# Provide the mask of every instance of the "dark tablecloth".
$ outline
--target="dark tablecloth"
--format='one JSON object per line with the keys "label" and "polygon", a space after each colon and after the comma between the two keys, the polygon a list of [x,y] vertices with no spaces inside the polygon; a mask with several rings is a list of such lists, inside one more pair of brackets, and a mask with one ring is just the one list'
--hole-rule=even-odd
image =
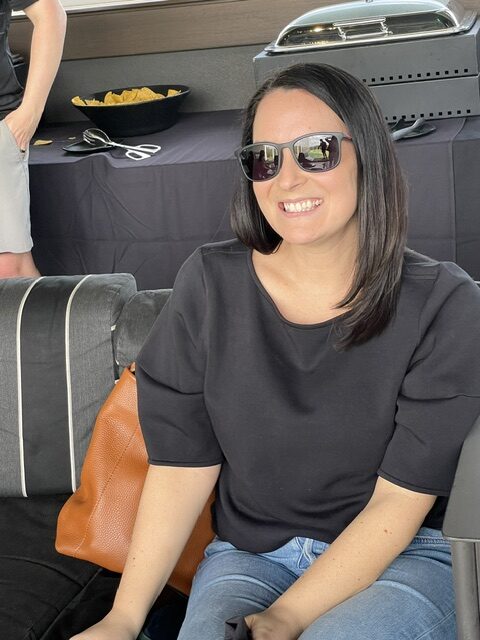
{"label": "dark tablecloth", "polygon": [[428,136],[399,141],[396,145],[398,154],[409,184],[410,193],[408,238],[410,247],[437,259],[455,261],[476,279],[480,279],[480,117],[441,119],[434,122],[438,130]]}
{"label": "dark tablecloth", "polygon": [[[206,113],[184,114],[176,125],[163,132],[125,140],[129,145],[144,142],[160,144],[163,150],[150,159],[137,162],[126,158],[122,149],[86,155],[75,155],[64,152],[61,147],[81,138],[81,131],[90,125],[84,122],[48,128],[38,132],[36,138],[53,139],[52,145],[31,148],[30,162],[32,229],[35,259],[43,274],[68,274],[106,272],[129,272],[134,274],[140,289],[170,287],[181,264],[196,247],[207,242],[225,239],[233,236],[229,223],[229,203],[239,176],[234,154],[240,139],[240,114],[237,110]],[[396,147],[410,186],[409,246],[438,259],[456,261],[474,277],[480,280],[480,216],[477,212],[480,200],[480,117],[456,118],[436,121],[437,130],[428,136],[396,142]]]}
{"label": "dark tablecloth", "polygon": [[134,161],[126,158],[123,150],[118,149],[86,155],[75,155],[63,151],[62,147],[81,138],[81,132],[89,125],[83,122],[40,130],[35,137],[55,141],[50,146],[31,147],[30,165],[32,233],[36,263],[43,274],[63,274],[123,272],[133,273],[140,289],[170,287],[181,264],[200,244],[232,237],[228,208],[237,174],[233,152],[240,142],[239,112],[225,111],[208,113],[185,114],[175,126],[162,132],[124,141],[129,144],[149,143],[160,144],[163,150],[146,160]]}

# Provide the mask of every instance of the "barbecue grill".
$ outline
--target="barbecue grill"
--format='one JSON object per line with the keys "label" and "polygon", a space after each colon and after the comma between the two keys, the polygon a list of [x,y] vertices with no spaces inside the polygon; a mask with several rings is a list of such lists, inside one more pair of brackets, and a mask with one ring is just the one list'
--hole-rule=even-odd
{"label": "barbecue grill", "polygon": [[479,65],[480,33],[480,21],[474,11],[465,9],[459,2],[443,0],[412,1],[408,0],[358,0],[326,6],[302,15],[284,28],[275,40],[254,58],[254,70],[257,86],[275,71],[299,62],[319,62],[331,64],[350,72],[369,86],[375,95],[388,123],[401,119],[412,120],[422,117],[432,119],[476,115],[480,115]]}

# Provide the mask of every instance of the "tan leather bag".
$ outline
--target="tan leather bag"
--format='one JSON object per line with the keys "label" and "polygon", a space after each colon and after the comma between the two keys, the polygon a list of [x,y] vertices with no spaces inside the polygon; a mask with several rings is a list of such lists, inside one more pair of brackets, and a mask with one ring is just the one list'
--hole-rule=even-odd
{"label": "tan leather bag", "polygon": [[[123,571],[139,501],[148,467],[146,450],[138,419],[136,382],[133,370],[125,369],[98,414],[81,473],[80,486],[62,507],[58,520],[55,546],[58,552],[89,561],[116,572]],[[168,582],[171,586],[188,595],[195,570],[203,556],[204,549],[214,536],[211,526],[210,506],[213,500],[212,495],[201,515],[191,536]]]}

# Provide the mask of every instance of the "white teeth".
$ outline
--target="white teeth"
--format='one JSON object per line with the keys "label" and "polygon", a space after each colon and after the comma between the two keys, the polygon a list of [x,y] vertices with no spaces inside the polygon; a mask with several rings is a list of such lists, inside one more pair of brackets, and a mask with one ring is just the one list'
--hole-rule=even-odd
{"label": "white teeth", "polygon": [[315,200],[309,200],[311,199],[303,201],[294,203],[283,203],[284,209],[286,212],[291,213],[310,211],[321,203],[321,201],[317,199]]}

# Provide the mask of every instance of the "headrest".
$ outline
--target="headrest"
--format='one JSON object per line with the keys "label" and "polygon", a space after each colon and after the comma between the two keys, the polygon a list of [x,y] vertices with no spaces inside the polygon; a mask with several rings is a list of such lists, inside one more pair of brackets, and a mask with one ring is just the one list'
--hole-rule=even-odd
{"label": "headrest", "polygon": [[170,295],[171,289],[141,291],[133,295],[124,307],[116,325],[114,336],[114,347],[116,362],[121,367],[125,367],[134,362],[152,326]]}

